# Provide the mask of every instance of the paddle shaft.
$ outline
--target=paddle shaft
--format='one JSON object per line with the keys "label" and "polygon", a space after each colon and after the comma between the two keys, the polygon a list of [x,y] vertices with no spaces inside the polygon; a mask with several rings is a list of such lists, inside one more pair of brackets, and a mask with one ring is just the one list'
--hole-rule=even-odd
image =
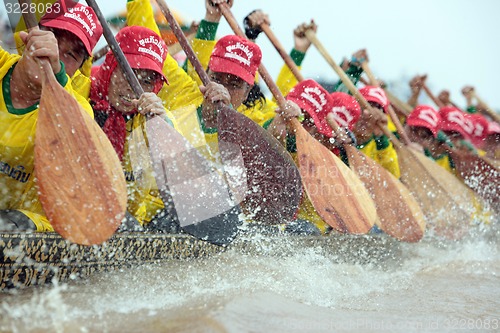
{"label": "paddle shaft", "polygon": [[[286,101],[283,95],[269,73],[262,63],[259,66],[258,71],[260,75],[266,84],[281,110],[284,110],[286,105]],[[231,11],[229,7],[226,3],[221,3],[223,4],[219,4],[219,8],[233,31],[237,35],[241,37],[246,38],[245,34],[238,24]],[[289,119],[293,127],[302,126],[296,118]]]}
{"label": "paddle shaft", "polygon": [[[296,134],[299,163],[306,170],[303,174],[303,181],[313,206],[324,220],[339,232],[364,233],[368,232],[375,222],[376,216],[375,205],[364,186],[351,170],[332,153],[310,135],[295,117],[289,120]],[[337,197],[337,205],[331,202],[330,198],[308,189],[308,185],[316,184],[323,181],[324,184],[344,186],[349,195]],[[263,79],[282,110],[287,102],[281,92],[262,63],[259,67],[259,74]],[[223,3],[218,6],[236,35],[246,38],[244,33],[238,25],[227,4]],[[327,165],[340,173],[343,177],[329,173],[320,177],[312,170],[318,170]],[[350,185],[355,183],[359,188],[359,193],[355,196],[357,200],[347,199],[351,195],[354,199],[354,195],[351,191]],[[341,205],[344,212],[337,211]],[[359,207],[363,201],[365,208]]]}
{"label": "paddle shaft", "polygon": [[[304,78],[300,71],[298,67],[293,60],[289,55],[284,49],[284,48],[270,28],[268,24],[264,23],[259,25],[280,55],[290,69],[295,78],[300,82],[304,80]],[[330,120],[327,119],[328,122],[333,129],[338,133],[340,132],[338,124],[332,119],[333,123],[330,124]]]}
{"label": "paddle shaft", "polygon": [[[258,69],[259,73],[268,87],[271,93],[276,100],[280,108],[285,108],[286,101],[279,89],[275,83],[267,70],[261,62]],[[226,3],[221,3],[223,4],[219,4],[219,8],[233,31],[237,35],[241,37],[246,38],[245,34],[238,24],[231,11]]]}
{"label": "paddle shaft", "polygon": [[105,56],[110,49],[109,45],[107,43],[106,45],[102,47],[102,48],[95,52],[94,51],[92,57],[93,62],[94,62],[100,59]]}
{"label": "paddle shaft", "polygon": [[[100,59],[105,56],[110,49],[109,45],[105,45],[100,49],[92,54],[93,62],[94,62]],[[167,47],[168,51],[171,55],[174,55],[181,51],[182,49],[181,45],[177,42]],[[195,34],[191,34],[189,35],[188,36],[188,40],[194,38]]]}
{"label": "paddle shaft", "polygon": [[[57,81],[54,74],[50,63],[48,59],[44,58],[38,58],[37,60],[39,64],[42,69],[42,73],[48,81],[52,84]],[[38,29],[38,23],[34,13],[30,10],[23,10],[22,15],[26,26],[28,30]],[[30,5],[32,0],[17,0],[21,5],[21,8],[32,8]],[[23,4],[26,6],[22,6]]]}
{"label": "paddle shaft", "polygon": [[202,82],[205,86],[210,83],[210,79],[208,75],[205,71],[190,44],[187,38],[184,34],[181,28],[175,18],[166,4],[163,0],[157,0],[157,3],[160,9],[167,20],[172,31],[178,40],[187,57],[193,66],[200,78]]}
{"label": "paddle shaft", "polygon": [[[95,121],[84,112],[80,104],[57,82],[50,63],[47,59],[37,59],[42,69],[42,90],[36,129],[34,156],[41,204],[55,231],[74,243],[88,245],[100,244],[112,236],[120,224],[125,212],[127,199],[125,179],[122,172],[115,172],[121,166],[113,148]],[[33,12],[23,11],[26,26],[30,29],[37,29],[36,19]],[[29,0],[19,0],[20,4],[30,4]],[[58,163],[59,167],[54,168],[54,163]]]}
{"label": "paddle shaft", "polygon": [[299,82],[304,80],[304,78],[298,67],[288,53],[285,52],[284,48],[274,34],[271,29],[269,25],[265,23],[259,25],[266,35],[287,65],[295,77]]}
{"label": "paddle shaft", "polygon": [[[406,131],[399,120],[391,104],[389,103],[387,111],[392,120],[395,125],[400,136],[403,140],[406,145],[409,145],[411,142],[406,132]],[[364,71],[370,79],[370,83],[378,87],[380,86],[380,82],[376,79],[371,70],[369,66],[367,61],[366,61],[362,63],[363,72]]]}
{"label": "paddle shaft", "polygon": [[425,83],[424,82],[422,87],[428,96],[435,104],[438,108],[445,106],[439,99],[438,100],[434,94],[433,94]]}
{"label": "paddle shaft", "polygon": [[[167,20],[171,29],[185,53],[188,59],[193,66],[203,84],[203,85],[207,86],[211,81],[208,75],[205,70],[202,66],[197,56],[191,46],[187,38],[170,10],[164,0],[157,0],[157,3],[160,9]],[[224,108],[226,107],[221,100],[218,104],[218,108]]]}
{"label": "paddle shaft", "polygon": [[379,87],[380,85],[379,81],[376,78],[370,69],[368,65],[367,61],[363,61],[365,62],[362,62],[361,66],[363,70],[367,76],[369,80],[369,83],[370,85]]}
{"label": "paddle shaft", "polygon": [[113,52],[121,69],[134,92],[138,99],[144,92],[144,91],[137,78],[135,74],[127,60],[123,52],[117,42],[105,18],[95,0],[86,0],[87,4],[94,10],[103,28],[103,34],[109,46]]}
{"label": "paddle shaft", "polygon": [[[309,29],[305,33],[307,37],[315,46],[325,59],[330,65],[338,75],[344,84],[355,97],[359,102],[362,108],[370,110],[372,113],[376,112],[362,95],[345,73],[337,64],[330,55],[326,49],[318,39],[316,36],[315,32]],[[379,126],[384,133],[384,134],[391,138],[395,144],[401,144],[389,130],[384,126]]]}
{"label": "paddle shaft", "polygon": [[500,116],[496,113],[473,91],[473,95],[476,99],[478,103],[482,105],[485,109],[485,111],[489,116],[493,118],[493,120],[499,123],[500,123]]}

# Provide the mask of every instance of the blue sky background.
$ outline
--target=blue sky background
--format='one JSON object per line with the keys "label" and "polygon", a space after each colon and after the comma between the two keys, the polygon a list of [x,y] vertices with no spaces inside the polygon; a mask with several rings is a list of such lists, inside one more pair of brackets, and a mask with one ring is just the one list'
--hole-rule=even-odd
{"label": "blue sky background", "polygon": [[[367,48],[370,59],[370,67],[375,74],[387,82],[398,81],[400,86],[392,87],[399,97],[406,98],[409,91],[407,82],[416,74],[428,74],[428,85],[436,94],[442,89],[449,89],[453,101],[462,106],[466,104],[460,88],[468,84],[474,86],[478,95],[493,108],[500,112],[500,16],[500,0],[494,0],[360,0],[356,1],[298,0],[279,1],[265,0],[235,0],[233,12],[241,24],[243,17],[254,9],[261,9],[269,14],[274,32],[286,49],[293,48],[293,29],[299,24],[313,18],[319,26],[317,36],[337,62],[361,48]],[[317,79],[336,80],[337,76],[313,46],[303,62],[303,72],[306,77]],[[205,16],[204,0],[168,0],[169,7],[178,11],[188,20],[200,20]],[[280,57],[265,36],[261,35],[257,41],[263,50],[263,62],[272,75],[276,77],[283,63]],[[219,37],[233,32],[223,19],[219,29]],[[101,2],[105,12],[111,13],[116,2]],[[432,103],[425,98],[421,98],[421,103]]]}
{"label": "blue sky background", "polygon": [[[396,83],[391,88],[399,97],[406,98],[409,93],[408,82],[415,74],[428,74],[428,85],[436,94],[442,89],[448,89],[454,102],[461,106],[466,104],[460,90],[465,85],[473,85],[478,95],[500,113],[500,63],[499,59],[500,0],[376,0],[341,1],[311,0],[303,1],[293,0],[283,1],[261,0],[235,0],[233,12],[241,24],[243,17],[254,9],[262,9],[270,15],[273,32],[288,50],[293,46],[293,29],[299,24],[313,18],[319,26],[317,36],[337,62],[361,48],[368,49],[371,68],[376,75],[387,82]],[[337,80],[337,76],[313,46],[303,62],[303,76],[320,80]],[[199,20],[205,16],[204,0],[166,0],[169,7],[177,11],[188,21]],[[263,62],[275,78],[283,63],[280,57],[265,36],[261,35],[257,41],[263,51]],[[99,1],[103,13],[109,16],[124,9],[125,1]],[[232,33],[226,22],[222,19],[218,36]],[[420,103],[432,103],[422,95]]]}

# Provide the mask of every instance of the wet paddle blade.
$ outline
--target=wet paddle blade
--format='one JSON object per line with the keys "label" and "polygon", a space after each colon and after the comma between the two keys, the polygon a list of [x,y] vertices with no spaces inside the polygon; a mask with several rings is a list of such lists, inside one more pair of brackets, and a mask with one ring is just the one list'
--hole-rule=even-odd
{"label": "wet paddle blade", "polygon": [[439,235],[452,239],[459,239],[463,237],[467,231],[468,227],[474,208],[471,203],[475,200],[472,192],[454,176],[436,163],[424,155],[402,146],[395,145],[398,154],[401,172],[401,180],[408,188],[419,203],[427,218],[427,225]]}
{"label": "wet paddle blade", "polygon": [[94,120],[84,111],[74,98],[61,87],[54,77],[52,82],[46,82],[43,87],[38,118],[35,141],[35,171],[40,192],[40,199],[45,212],[55,231],[65,238],[77,244],[86,245],[100,244],[112,236],[120,224],[125,214],[127,197],[126,185],[120,162],[110,142]]}
{"label": "wet paddle blade", "polygon": [[360,179],[370,193],[375,203],[379,219],[376,224],[386,233],[399,240],[407,242],[416,242],[423,238],[426,224],[424,219],[424,215],[418,203],[405,186],[389,172],[381,166],[358,150],[352,146],[345,146],[349,160],[350,167]]}
{"label": "wet paddle blade", "polygon": [[226,172],[232,175],[231,179],[238,179],[239,187],[244,186],[247,190],[243,193],[242,202],[242,207],[245,213],[255,220],[267,224],[281,224],[292,220],[297,212],[302,194],[302,185],[299,171],[288,152],[281,146],[279,142],[264,129],[247,117],[231,109],[224,108],[219,111],[218,120],[218,132],[219,148]]}
{"label": "wet paddle blade", "polygon": [[162,119],[158,117],[154,117],[146,121],[146,130],[149,143],[151,159],[157,185],[164,203],[172,202],[178,218],[183,230],[200,239],[219,245],[229,244],[237,235],[239,226],[241,222],[239,218],[240,210],[238,204],[234,202],[233,196],[224,178],[223,173],[212,165],[175,130]]}
{"label": "wet paddle blade", "polygon": [[455,164],[456,169],[460,177],[463,179],[464,183],[488,203],[489,206],[498,213],[500,210],[500,171],[498,168],[488,161],[470,153],[452,151],[451,156]]}
{"label": "wet paddle blade", "polygon": [[307,194],[317,212],[323,219],[327,223],[340,233],[366,234],[373,226],[377,218],[375,205],[370,195],[358,177],[338,158],[308,133],[298,121],[293,119],[293,125],[296,132],[297,150],[300,171]]}

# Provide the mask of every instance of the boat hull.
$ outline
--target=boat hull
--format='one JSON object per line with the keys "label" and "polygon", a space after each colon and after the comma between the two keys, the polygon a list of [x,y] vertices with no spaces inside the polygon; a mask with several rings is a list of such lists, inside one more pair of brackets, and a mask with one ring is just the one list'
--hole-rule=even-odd
{"label": "boat hull", "polygon": [[97,246],[84,246],[73,244],[64,239],[56,233],[25,233],[13,232],[11,233],[0,233],[0,290],[45,284],[55,279],[62,282],[75,277],[85,277],[97,272],[103,272],[171,259],[186,259],[206,257],[223,251],[224,247],[214,245],[185,234],[163,234],[121,233],[116,235],[101,245]]}

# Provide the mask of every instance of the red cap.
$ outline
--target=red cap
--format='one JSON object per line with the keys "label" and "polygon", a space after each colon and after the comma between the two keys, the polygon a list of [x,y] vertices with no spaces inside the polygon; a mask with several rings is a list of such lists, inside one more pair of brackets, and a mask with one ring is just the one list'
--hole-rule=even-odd
{"label": "red cap", "polygon": [[137,26],[128,26],[120,30],[116,36],[116,39],[124,53],[130,65],[134,69],[147,69],[152,70],[160,74],[163,80],[168,83],[166,78],[163,73],[163,64],[167,56],[168,50],[165,43],[158,34],[148,28]]}
{"label": "red cap", "polygon": [[479,114],[465,114],[471,121],[473,125],[474,129],[470,137],[473,144],[477,147],[481,147],[485,140],[488,135],[488,131],[489,123],[487,119],[483,116]]}
{"label": "red cap", "polygon": [[382,107],[384,111],[387,111],[388,105],[389,107],[389,102],[384,90],[382,88],[373,86],[366,86],[362,88],[359,91],[364,98],[369,102],[373,102],[378,104]]}
{"label": "red cap", "polygon": [[470,119],[466,117],[466,114],[459,109],[455,107],[451,106],[446,106],[439,109],[439,112],[442,118],[441,130],[446,131],[451,131],[460,133],[464,138],[469,139],[474,129],[472,123]]}
{"label": "red cap", "polygon": [[334,92],[329,95],[332,99],[332,107],[331,111],[336,121],[339,125],[343,127],[347,127],[349,130],[353,130],[354,126],[359,119],[361,114],[361,109],[359,104],[356,99],[352,96],[346,93],[340,92]]}
{"label": "red cap", "polygon": [[489,122],[488,131],[488,135],[496,134],[500,134],[500,125],[498,123],[494,122]]}
{"label": "red cap", "polygon": [[441,121],[441,117],[439,113],[435,109],[430,106],[426,105],[419,105],[414,109],[406,119],[406,123],[410,126],[415,126],[424,127],[430,130],[435,137],[440,129]]}
{"label": "red cap", "polygon": [[262,54],[258,45],[243,38],[235,35],[228,35],[218,40],[212,52],[209,63],[209,67],[212,71],[226,73],[234,75],[242,79],[252,86],[254,84],[256,72],[261,62]]}
{"label": "red cap", "polygon": [[72,0],[59,0],[52,5],[52,6],[40,20],[40,24],[46,27],[60,29],[68,31],[74,34],[81,40],[85,47],[88,54],[92,56],[92,51],[99,40],[103,32],[103,29],[94,11],[91,7],[81,4]]}
{"label": "red cap", "polygon": [[331,112],[332,106],[332,100],[329,93],[320,85],[315,81],[311,79],[307,79],[297,84],[289,93],[286,97],[286,99],[294,102],[302,109],[306,111],[313,120],[315,125],[320,133],[328,137],[332,137],[332,130],[326,121],[326,117],[329,112]]}

